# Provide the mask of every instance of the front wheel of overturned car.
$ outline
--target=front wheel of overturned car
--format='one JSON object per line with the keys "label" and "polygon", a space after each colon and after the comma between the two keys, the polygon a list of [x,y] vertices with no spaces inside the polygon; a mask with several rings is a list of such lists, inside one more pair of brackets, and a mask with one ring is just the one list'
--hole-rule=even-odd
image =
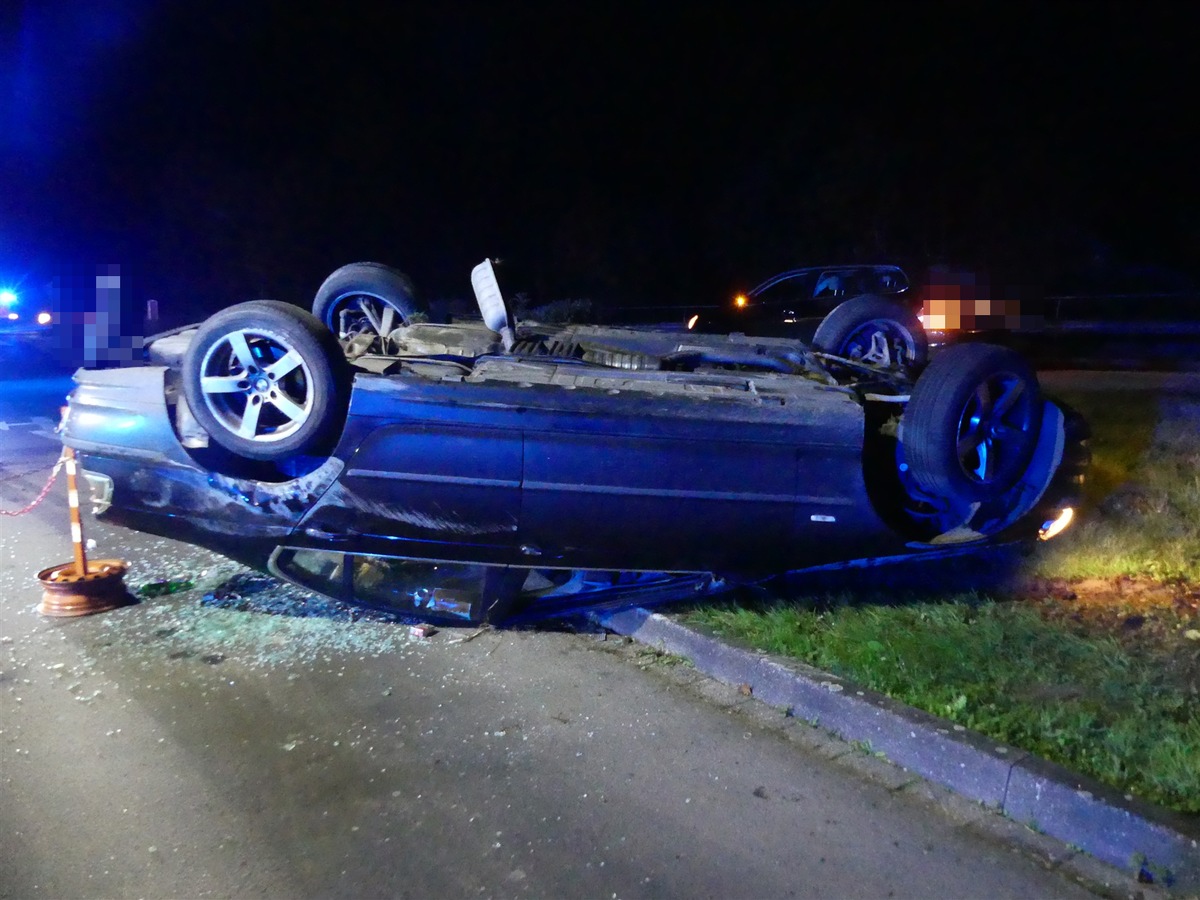
{"label": "front wheel of overturned car", "polygon": [[364,333],[385,337],[395,328],[409,323],[421,309],[415,298],[412,282],[400,271],[377,262],[360,262],[342,266],[327,277],[318,290],[312,306],[313,314],[343,340]]}
{"label": "front wheel of overturned car", "polygon": [[218,444],[237,455],[256,460],[279,461],[298,454],[317,455],[326,452],[341,431],[348,398],[349,369],[334,335],[308,312],[281,301],[259,300],[236,305],[217,313],[200,325],[183,359],[183,384],[187,401],[196,419]]}
{"label": "front wheel of overturned car", "polygon": [[1000,497],[1020,480],[1035,450],[1041,428],[1043,403],[1036,375],[1023,357],[1008,348],[984,344],[963,344],[945,348],[937,353],[915,384],[902,420],[902,442],[912,477],[921,488],[935,496],[968,503],[988,501]]}
{"label": "front wheel of overturned car", "polygon": [[837,306],[822,321],[814,333],[813,346],[817,349],[833,355],[884,368],[896,368],[908,371],[920,369],[928,361],[928,343],[924,330],[915,314],[902,304],[874,295],[862,295],[845,301]]}

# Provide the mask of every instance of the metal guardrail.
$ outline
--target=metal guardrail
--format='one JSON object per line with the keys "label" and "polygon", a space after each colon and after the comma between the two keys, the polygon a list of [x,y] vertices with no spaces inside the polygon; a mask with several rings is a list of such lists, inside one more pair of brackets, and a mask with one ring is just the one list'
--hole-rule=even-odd
{"label": "metal guardrail", "polygon": [[1049,323],[1043,328],[1045,332],[1080,333],[1090,333],[1117,337],[1158,336],[1200,337],[1200,321],[1137,321],[1115,322],[1096,320],[1074,320]]}

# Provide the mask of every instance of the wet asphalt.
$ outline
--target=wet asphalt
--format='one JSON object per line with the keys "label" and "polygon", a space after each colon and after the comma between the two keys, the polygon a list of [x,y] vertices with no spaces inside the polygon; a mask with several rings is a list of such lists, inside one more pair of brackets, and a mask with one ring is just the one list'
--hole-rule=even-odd
{"label": "wet asphalt", "polygon": [[[550,629],[478,633],[447,629],[421,640],[402,625],[360,616],[257,577],[206,551],[85,520],[96,555],[130,560],[129,586],[176,576],[196,581],[195,588],[92,617],[51,620],[38,615],[36,569],[70,560],[62,483],[29,515],[0,522],[0,898],[73,897],[1065,897],[1131,894],[1137,886],[1018,823],[1007,822],[652,651],[611,636]],[[24,505],[43,483],[58,447],[1,399],[0,510]]]}

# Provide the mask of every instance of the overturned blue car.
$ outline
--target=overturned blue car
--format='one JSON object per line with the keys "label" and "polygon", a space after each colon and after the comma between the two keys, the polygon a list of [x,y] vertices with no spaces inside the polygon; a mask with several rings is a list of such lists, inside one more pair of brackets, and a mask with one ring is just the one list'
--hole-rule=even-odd
{"label": "overturned blue car", "polygon": [[148,341],[145,365],[77,372],[62,437],[80,456],[97,514],[120,525],[203,545],[335,598],[434,622],[509,623],[605,605],[687,597],[789,571],[913,555],[935,557],[994,542],[1050,536],[1069,520],[1087,460],[1085,426],[1072,411],[1042,395],[1034,371],[1011,350],[980,344],[949,347],[931,354],[908,309],[877,296],[852,297],[831,312],[819,345],[784,339],[515,321],[486,260],[471,273],[481,319],[444,325],[426,321],[403,274],[374,262],[344,266],[325,280],[310,311],[273,300],[228,307],[202,323]]}

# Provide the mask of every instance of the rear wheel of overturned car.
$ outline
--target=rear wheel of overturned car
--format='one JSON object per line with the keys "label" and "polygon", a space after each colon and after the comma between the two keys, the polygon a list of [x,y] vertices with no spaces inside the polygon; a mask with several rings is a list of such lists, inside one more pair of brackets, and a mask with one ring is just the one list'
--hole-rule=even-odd
{"label": "rear wheel of overturned car", "polygon": [[330,449],[343,424],[348,396],[349,368],[334,335],[308,312],[284,302],[261,300],[235,305],[202,322],[183,359],[183,382],[186,399],[196,419],[218,444],[236,454],[250,459],[276,461],[295,455],[319,455]]}
{"label": "rear wheel of overturned car", "polygon": [[862,295],[845,301],[833,309],[821,322],[814,335],[813,346],[817,349],[833,355],[880,367],[910,370],[922,368],[928,360],[928,342],[922,326],[914,313],[904,305],[875,295]]}
{"label": "rear wheel of overturned car", "polygon": [[413,286],[407,276],[395,269],[376,262],[360,262],[343,266],[329,275],[317,291],[312,308],[313,314],[343,340],[362,334],[385,336],[396,328],[409,323],[416,314],[423,311],[415,299]]}
{"label": "rear wheel of overturned car", "polygon": [[935,496],[966,502],[980,502],[995,499],[1011,489],[1021,478],[1033,454],[1041,428],[1043,402],[1035,373],[1021,356],[1008,348],[984,344],[967,344],[947,347],[936,354],[915,385],[903,417],[902,440],[911,475],[921,488]]}

